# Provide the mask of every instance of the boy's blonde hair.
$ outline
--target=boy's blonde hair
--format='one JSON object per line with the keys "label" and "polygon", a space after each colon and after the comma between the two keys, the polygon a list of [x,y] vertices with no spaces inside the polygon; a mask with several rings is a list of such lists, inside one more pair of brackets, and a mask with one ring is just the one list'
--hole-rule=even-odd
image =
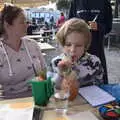
{"label": "boy's blonde hair", "polygon": [[84,35],[85,39],[85,45],[86,51],[90,45],[91,41],[91,34],[87,23],[83,20],[79,18],[80,19],[76,18],[72,18],[72,19],[67,20],[61,27],[58,31],[56,35],[57,40],[58,40],[63,47],[65,45],[65,41],[67,36],[68,35],[73,32],[82,33]]}

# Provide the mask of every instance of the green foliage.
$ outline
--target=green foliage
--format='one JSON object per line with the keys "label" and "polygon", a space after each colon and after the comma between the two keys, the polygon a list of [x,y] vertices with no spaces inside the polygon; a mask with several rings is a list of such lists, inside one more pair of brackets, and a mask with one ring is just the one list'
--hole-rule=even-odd
{"label": "green foliage", "polygon": [[70,9],[69,8],[70,4],[70,0],[58,0],[56,4],[57,5],[57,9],[60,10]]}
{"label": "green foliage", "polygon": [[56,2],[56,0],[50,0],[48,1],[55,2]]}

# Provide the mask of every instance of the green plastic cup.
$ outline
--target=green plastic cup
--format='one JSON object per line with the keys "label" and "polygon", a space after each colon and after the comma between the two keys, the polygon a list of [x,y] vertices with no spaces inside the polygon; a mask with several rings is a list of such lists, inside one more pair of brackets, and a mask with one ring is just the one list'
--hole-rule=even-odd
{"label": "green plastic cup", "polygon": [[46,79],[48,80],[39,81],[35,79],[37,78],[35,78],[31,80],[32,88],[32,94],[34,98],[35,105],[43,106],[47,105],[47,104],[49,101],[49,99],[54,92],[53,83],[52,85],[51,78]]}

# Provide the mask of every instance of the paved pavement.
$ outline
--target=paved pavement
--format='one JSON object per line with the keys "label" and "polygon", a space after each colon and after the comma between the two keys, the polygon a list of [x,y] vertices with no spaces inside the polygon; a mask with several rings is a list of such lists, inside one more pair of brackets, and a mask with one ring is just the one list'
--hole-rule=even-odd
{"label": "paved pavement", "polygon": [[106,61],[107,61],[108,75],[109,83],[120,83],[120,49],[116,48],[112,48],[109,50],[105,48]]}
{"label": "paved pavement", "polygon": [[[106,61],[107,61],[108,75],[109,83],[119,83],[120,81],[120,47],[119,49],[114,47],[115,48],[110,48],[110,49],[109,51],[106,47],[105,49]],[[46,58],[46,61],[48,64],[49,65],[52,58],[56,56],[60,53],[60,49],[58,48],[55,49],[57,50],[51,51],[47,54],[45,58]],[[56,46],[55,43],[52,43],[53,46]]]}

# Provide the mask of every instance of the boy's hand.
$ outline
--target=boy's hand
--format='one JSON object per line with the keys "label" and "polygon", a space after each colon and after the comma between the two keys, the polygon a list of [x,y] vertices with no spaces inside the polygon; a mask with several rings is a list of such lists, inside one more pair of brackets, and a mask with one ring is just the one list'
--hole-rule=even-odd
{"label": "boy's hand", "polygon": [[63,60],[58,63],[58,67],[60,71],[60,73],[67,72],[71,69],[72,65],[72,62],[68,60]]}

